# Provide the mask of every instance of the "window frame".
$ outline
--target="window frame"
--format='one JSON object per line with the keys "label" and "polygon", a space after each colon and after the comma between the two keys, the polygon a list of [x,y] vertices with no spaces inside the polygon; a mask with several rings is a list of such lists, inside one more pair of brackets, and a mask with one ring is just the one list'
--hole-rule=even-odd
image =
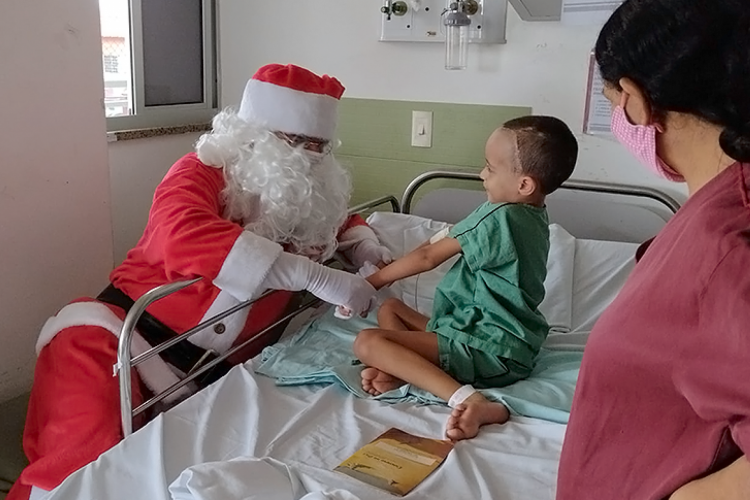
{"label": "window frame", "polygon": [[107,132],[115,132],[127,130],[156,128],[209,123],[217,111],[219,99],[218,70],[218,40],[217,31],[218,21],[216,0],[201,0],[202,10],[203,40],[203,102],[199,103],[152,106],[145,106],[144,56],[141,0],[129,0],[131,53],[131,62],[133,115],[107,117]]}

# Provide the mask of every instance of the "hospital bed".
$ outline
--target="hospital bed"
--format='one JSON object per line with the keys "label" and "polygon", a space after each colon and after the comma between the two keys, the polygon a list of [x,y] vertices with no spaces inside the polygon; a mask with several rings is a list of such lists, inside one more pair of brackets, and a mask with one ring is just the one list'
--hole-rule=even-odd
{"label": "hospital bed", "polygon": [[[131,405],[129,376],[120,376],[123,433],[127,438],[89,465],[73,474],[46,498],[168,499],[301,498],[305,493],[344,490],[349,493],[330,493],[330,498],[390,499],[391,495],[333,471],[334,467],[391,426],[425,437],[441,438],[450,409],[443,405],[415,403],[413,397],[390,403],[354,395],[338,383],[279,386],[276,379],[255,372],[274,373],[268,359],[301,341],[311,328],[308,318],[318,330],[356,328],[358,324],[334,320],[327,307],[314,300],[271,327],[290,321],[282,342],[245,364],[234,368],[223,378],[160,415],[132,434],[133,417],[154,407],[224,358],[218,358],[136,408]],[[553,230],[544,312],[554,327],[544,347],[550,352],[581,351],[594,322],[618,292],[634,263],[636,245],[655,235],[680,206],[677,200],[649,188],[571,181],[547,200]],[[458,443],[443,465],[408,495],[412,498],[452,498],[553,499],[557,466],[565,428],[565,411],[553,413],[554,417],[532,418],[521,409],[505,424],[485,427],[475,439]],[[354,208],[354,212],[367,212],[390,203],[392,212],[374,212],[367,219],[380,238],[397,255],[403,254],[450,223],[458,221],[485,200],[477,172],[442,170],[419,175],[407,188],[400,203],[390,195]],[[138,300],[127,316],[120,339],[118,365],[120,375],[175,343],[251,304],[250,300],[147,352],[131,359],[130,343],[137,318],[150,303],[197,281],[192,280],[158,287]],[[447,267],[395,284],[389,292],[428,313],[434,288]],[[226,357],[246,346],[227,352]]]}

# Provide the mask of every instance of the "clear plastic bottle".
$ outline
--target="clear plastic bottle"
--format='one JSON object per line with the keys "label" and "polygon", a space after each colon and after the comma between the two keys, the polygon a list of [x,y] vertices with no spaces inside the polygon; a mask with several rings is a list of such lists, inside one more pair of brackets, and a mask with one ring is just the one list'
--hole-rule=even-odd
{"label": "clear plastic bottle", "polygon": [[469,34],[469,28],[471,21],[468,15],[462,11],[459,3],[454,3],[445,15],[444,19],[446,42],[445,69],[450,70],[461,70],[466,69],[468,56]]}

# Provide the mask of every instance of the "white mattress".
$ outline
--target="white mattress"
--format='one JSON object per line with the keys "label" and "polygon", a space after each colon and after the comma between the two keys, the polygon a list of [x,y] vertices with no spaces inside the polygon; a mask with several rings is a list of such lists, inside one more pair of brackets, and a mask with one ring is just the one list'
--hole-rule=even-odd
{"label": "white mattress", "polygon": [[[273,381],[253,373],[251,361],[247,367],[236,367],[225,378],[162,415],[68,479],[47,498],[54,500],[84,498],[118,500],[145,499],[154,500],[169,499],[168,486],[188,467],[207,462],[226,461],[241,457],[271,457],[289,466],[308,492],[344,488],[362,499],[393,498],[389,495],[332,470],[336,465],[391,426],[426,437],[442,438],[449,409],[441,406],[389,405],[376,401],[359,399],[339,386],[276,387]],[[506,425],[485,427],[476,439],[458,443],[441,468],[407,496],[413,498],[528,500],[554,499],[556,474],[565,425],[515,416]],[[574,269],[566,289],[551,300],[568,297],[570,308],[570,331],[549,336],[546,347],[579,349],[584,345],[593,322],[614,297],[632,268],[635,244],[575,240],[575,250],[567,257]],[[397,256],[443,226],[415,219],[397,222],[389,216],[384,219],[391,236],[380,232],[390,243]],[[406,281],[398,293],[404,298],[413,297],[421,307],[430,307],[430,292],[440,277],[424,275],[419,283]],[[246,498],[251,498],[254,481],[248,478]],[[551,256],[563,254],[552,249]]]}
{"label": "white mattress", "polygon": [[[168,487],[186,467],[205,462],[224,461],[239,457],[272,457],[290,466],[308,491],[338,488],[350,491],[361,499],[393,499],[391,495],[331,470],[360,447],[392,426],[428,437],[441,437],[449,409],[437,406],[387,405],[374,401],[359,399],[337,386],[317,387],[275,387],[272,380],[254,374],[241,365],[233,369],[225,378],[156,419],[102,456],[95,462],[75,473],[47,497],[51,500],[69,499],[148,500],[170,500]],[[408,498],[431,498],[527,500],[554,499],[556,472],[565,426],[533,419],[515,418],[505,425],[488,427],[474,440],[458,443],[443,465],[412,492]],[[247,484],[249,498],[254,484]]]}

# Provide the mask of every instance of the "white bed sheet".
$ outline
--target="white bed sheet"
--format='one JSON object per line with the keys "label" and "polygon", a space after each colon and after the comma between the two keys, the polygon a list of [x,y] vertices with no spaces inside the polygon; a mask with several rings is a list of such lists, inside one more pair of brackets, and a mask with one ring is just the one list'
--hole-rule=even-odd
{"label": "white bed sheet", "polygon": [[[350,491],[361,499],[393,499],[391,495],[331,470],[363,445],[392,426],[428,437],[440,438],[450,409],[441,406],[385,405],[376,401],[358,399],[340,387],[276,387],[270,379],[252,373],[251,367],[238,366],[217,383],[162,415],[103,455],[95,462],[73,474],[46,498],[50,500],[90,499],[129,500],[135,499],[170,500],[168,486],[188,467],[205,462],[224,461],[239,457],[272,457],[290,466],[308,492],[338,488]],[[514,418],[505,425],[488,427],[475,439],[458,444],[441,467],[406,498],[427,498],[527,500],[554,499],[556,472],[565,426],[528,418]]]}
{"label": "white bed sheet", "polygon": [[[70,476],[48,499],[169,499],[168,486],[187,468],[201,463],[232,460],[241,457],[271,457],[289,466],[308,492],[344,488],[364,500],[394,497],[332,470],[336,465],[391,426],[428,437],[440,438],[450,409],[440,406],[418,406],[408,403],[392,405],[356,397],[339,386],[277,387],[272,380],[254,373],[253,362],[235,368],[220,381],[162,415],[106,453],[95,462]],[[442,467],[406,497],[411,498],[433,498],[523,500],[554,499],[557,466],[565,425],[515,416],[507,425],[485,427],[477,438],[457,444]],[[595,320],[614,297],[631,270],[636,246],[631,244],[575,240],[574,269],[571,296],[571,332],[550,335],[546,347],[581,349]],[[439,223],[402,220],[399,227],[389,218],[384,227],[390,227],[397,255],[420,243],[443,226]],[[439,272],[404,281],[397,293],[405,298],[413,297],[421,307],[428,308],[431,302],[430,292],[440,278]]]}

